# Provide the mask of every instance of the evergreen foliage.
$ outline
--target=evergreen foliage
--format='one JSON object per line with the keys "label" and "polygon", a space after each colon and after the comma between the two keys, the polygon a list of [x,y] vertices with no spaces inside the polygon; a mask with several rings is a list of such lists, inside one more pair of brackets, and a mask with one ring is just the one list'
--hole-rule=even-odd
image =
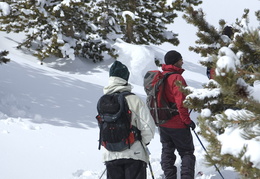
{"label": "evergreen foliage", "polygon": [[166,25],[174,22],[174,20],[177,16],[176,11],[182,11],[188,6],[194,5],[198,5],[203,1],[199,0],[194,0],[186,1],[186,3],[181,0],[176,1],[171,4],[167,4],[167,0],[154,1],[150,0],[137,1],[133,0],[111,1],[113,0],[101,0],[96,4],[99,8],[97,15],[101,21],[99,23],[103,25],[103,33],[107,36],[112,33],[113,34],[117,34],[125,41],[129,43],[138,44],[155,44],[159,45],[165,42],[168,42],[174,45],[178,45],[179,41],[176,34],[166,29]]}
{"label": "evergreen foliage", "polygon": [[175,1],[171,4],[167,4],[167,0],[154,1],[148,0],[139,1],[131,0],[114,1],[110,0],[106,0],[90,1],[91,0],[78,1],[72,0],[68,1],[58,0],[59,1],[49,0],[44,1],[36,0],[27,0],[23,1],[11,0],[5,2],[10,5],[10,14],[0,16],[0,30],[8,32],[13,32],[17,33],[22,32],[26,33],[26,40],[20,44],[17,48],[25,47],[35,50],[35,55],[41,60],[52,55],[63,58],[69,58],[73,59],[77,56],[85,57],[91,59],[95,62],[102,60],[105,52],[116,59],[116,53],[112,46],[117,38],[119,38],[129,43],[138,44],[160,44],[168,42],[178,46],[179,42],[176,34],[167,30],[166,25],[173,23],[177,15],[175,11],[183,11],[187,6],[202,4],[202,0],[193,0],[185,1],[179,0]]}
{"label": "evergreen foliage", "polygon": [[[232,27],[233,33],[229,34],[222,34],[223,30],[227,26],[224,20],[219,20],[220,30],[211,25],[205,20],[203,10],[195,10],[191,7],[187,9],[187,13],[184,17],[188,23],[194,24],[198,29],[197,35],[200,39],[195,42],[199,45],[189,49],[199,54],[206,59],[200,63],[207,67],[215,68],[216,76],[204,85],[204,89],[196,89],[189,87],[184,89],[188,95],[185,102],[186,106],[201,113],[198,119],[200,128],[200,134],[209,142],[208,149],[209,156],[205,156],[209,165],[217,165],[223,167],[232,167],[245,178],[259,178],[260,174],[260,170],[259,161],[254,161],[254,158],[250,158],[247,152],[250,144],[255,143],[259,143],[260,139],[260,102],[251,96],[251,89],[253,85],[257,85],[260,80],[260,53],[259,49],[260,45],[260,38],[259,27],[252,29],[248,28],[248,14],[249,10],[246,9],[241,20],[237,20]],[[241,146],[236,146],[241,152],[228,152],[222,142],[221,137],[226,135],[230,135],[234,132],[239,132],[241,139],[245,143]],[[256,13],[259,22],[259,11]]]}
{"label": "evergreen foliage", "polygon": [[1,51],[0,54],[0,64],[9,62],[11,60],[5,57],[7,56],[9,52],[5,50],[6,51]]}
{"label": "evergreen foliage", "polygon": [[103,40],[99,34],[95,25],[90,21],[93,16],[91,8],[94,4],[94,2],[89,0],[81,1],[72,1],[66,2],[61,0],[57,1],[50,0],[44,1],[29,0],[25,1],[8,0],[7,2],[10,6],[11,11],[9,15],[4,16],[0,16],[0,20],[1,24],[0,29],[7,32],[13,32],[17,33],[22,32],[26,33],[26,37],[25,41],[19,44],[18,48],[24,47],[32,49],[36,51],[35,55],[41,60],[52,55],[59,57],[75,59],[75,55],[86,57],[93,60],[94,62],[102,60],[103,57],[102,52],[107,52],[113,55],[113,50],[110,44]]}

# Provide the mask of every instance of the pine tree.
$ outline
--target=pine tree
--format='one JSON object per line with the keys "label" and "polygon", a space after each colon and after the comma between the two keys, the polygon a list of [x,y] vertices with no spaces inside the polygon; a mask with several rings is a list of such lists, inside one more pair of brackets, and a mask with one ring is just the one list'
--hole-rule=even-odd
{"label": "pine tree", "polygon": [[7,56],[9,52],[5,50],[6,51],[1,51],[0,54],[0,64],[9,62],[10,60],[11,59],[5,57]]}
{"label": "pine tree", "polygon": [[179,41],[176,33],[167,30],[166,24],[172,24],[177,16],[176,11],[182,11],[187,7],[193,5],[195,6],[203,2],[200,0],[191,0],[187,1],[177,0],[168,5],[166,0],[155,1],[149,0],[138,1],[132,0],[127,0],[117,1],[107,0],[89,1],[91,0],[77,1],[72,0],[68,1],[57,0],[59,1],[49,0],[43,1],[29,0],[23,1],[11,0],[7,0],[11,10],[10,14],[5,16],[0,16],[0,29],[9,32],[26,32],[26,40],[20,44],[17,48],[25,47],[36,51],[35,55],[41,60],[52,55],[59,57],[74,59],[76,55],[91,59],[95,62],[103,59],[103,54],[107,53],[111,56],[116,58],[115,50],[113,49],[113,45],[118,37],[126,42],[136,44],[160,44],[168,42],[174,45],[178,45]]}
{"label": "pine tree", "polygon": [[177,16],[176,11],[182,11],[188,6],[201,4],[202,0],[192,0],[184,2],[181,0],[176,1],[171,4],[167,4],[166,0],[155,1],[147,0],[140,1],[130,0],[115,1],[109,0],[101,0],[96,4],[99,9],[95,14],[96,19],[101,20],[96,22],[102,27],[104,36],[108,37],[111,33],[122,37],[120,38],[126,42],[136,44],[161,44],[165,42],[168,42],[174,45],[178,45],[179,41],[176,34],[168,30],[167,29],[166,25],[174,22],[174,20]]}
{"label": "pine tree", "polygon": [[25,1],[8,0],[7,2],[10,6],[11,11],[9,15],[4,16],[0,16],[0,20],[1,24],[0,29],[7,32],[13,32],[17,33],[22,32],[26,32],[26,37],[25,41],[18,45],[18,48],[25,47],[35,50],[35,55],[41,60],[52,55],[59,57],[73,59],[77,56],[82,56],[91,59],[95,62],[103,59],[102,52],[107,52],[112,55],[113,50],[109,44],[104,40],[102,38],[97,31],[97,28],[90,20],[93,15],[91,11],[91,7],[94,6],[94,2],[89,0],[81,1],[70,1],[66,2],[61,0],[57,1],[52,0],[40,1],[31,0]]}
{"label": "pine tree", "polygon": [[[222,34],[225,26],[227,26],[224,20],[219,20],[220,30],[206,22],[202,8],[196,11],[191,7],[187,9],[187,13],[184,17],[188,23],[194,24],[198,29],[197,35],[200,39],[195,42],[199,45],[195,47],[190,47],[190,49],[200,54],[205,60],[201,62],[203,66],[215,68],[216,76],[204,85],[203,89],[186,88],[185,91],[189,94],[186,99],[185,103],[188,107],[202,113],[198,118],[200,130],[200,134],[210,143],[207,148],[209,155],[205,156],[209,165],[217,165],[223,167],[233,167],[236,171],[240,173],[243,178],[259,178],[260,174],[260,169],[259,162],[252,158],[248,152],[254,143],[259,145],[260,133],[260,102],[251,96],[251,87],[259,83],[260,77],[260,66],[259,62],[260,58],[260,40],[259,27],[252,29],[248,28],[248,14],[249,10],[246,9],[242,19],[236,21],[232,28],[234,34]],[[236,152],[227,150],[227,143],[223,143],[223,136],[232,136],[236,131],[239,135],[238,136],[243,143],[241,146],[236,146]],[[259,21],[259,11],[256,14]]]}

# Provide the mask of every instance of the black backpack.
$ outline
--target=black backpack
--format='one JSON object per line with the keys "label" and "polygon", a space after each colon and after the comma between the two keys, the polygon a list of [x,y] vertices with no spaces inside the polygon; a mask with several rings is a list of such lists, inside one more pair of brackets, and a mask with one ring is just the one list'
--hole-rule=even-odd
{"label": "black backpack", "polygon": [[97,108],[98,114],[96,117],[100,129],[99,140],[99,145],[98,149],[100,149],[101,145],[105,147],[108,151],[122,151],[128,148],[137,140],[141,140],[140,132],[135,126],[131,125],[131,119],[132,113],[128,106],[125,96],[134,93],[126,92],[117,93],[107,94],[103,95],[99,100],[97,104]]}
{"label": "black backpack", "polygon": [[170,72],[165,74],[162,74],[162,72],[158,70],[153,70],[155,71],[149,71],[145,74],[144,81],[144,89],[147,95],[146,102],[152,116],[157,126],[166,122],[174,116],[179,114],[175,103],[171,103],[167,101],[164,91],[164,81],[172,74],[174,74],[174,72]]}

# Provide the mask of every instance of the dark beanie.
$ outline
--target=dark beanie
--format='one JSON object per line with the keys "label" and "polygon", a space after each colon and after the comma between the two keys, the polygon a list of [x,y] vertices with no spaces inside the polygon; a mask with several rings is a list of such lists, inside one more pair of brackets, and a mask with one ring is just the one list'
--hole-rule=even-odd
{"label": "dark beanie", "polygon": [[233,28],[230,26],[225,26],[225,27],[222,32],[223,35],[226,35],[231,39],[234,34],[233,32]]}
{"label": "dark beanie", "polygon": [[109,76],[112,76],[119,77],[127,81],[128,81],[129,77],[129,73],[130,74],[127,67],[119,61],[115,61],[111,67],[110,69]]}
{"label": "dark beanie", "polygon": [[182,57],[180,53],[174,50],[170,50],[172,51],[169,51],[165,54],[164,59],[166,65],[170,65],[169,64],[173,65],[177,62],[182,59]]}

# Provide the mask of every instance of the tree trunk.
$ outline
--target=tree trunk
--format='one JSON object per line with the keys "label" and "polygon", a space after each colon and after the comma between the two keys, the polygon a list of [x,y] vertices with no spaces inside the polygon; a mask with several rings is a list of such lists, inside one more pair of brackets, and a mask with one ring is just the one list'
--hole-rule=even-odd
{"label": "tree trunk", "polygon": [[[126,38],[126,42],[131,43],[134,41],[134,21],[131,17],[127,15],[126,18],[127,19],[126,22],[126,35],[125,33]],[[136,0],[129,0],[129,11],[132,11],[130,12],[135,13],[136,6],[135,1]]]}

